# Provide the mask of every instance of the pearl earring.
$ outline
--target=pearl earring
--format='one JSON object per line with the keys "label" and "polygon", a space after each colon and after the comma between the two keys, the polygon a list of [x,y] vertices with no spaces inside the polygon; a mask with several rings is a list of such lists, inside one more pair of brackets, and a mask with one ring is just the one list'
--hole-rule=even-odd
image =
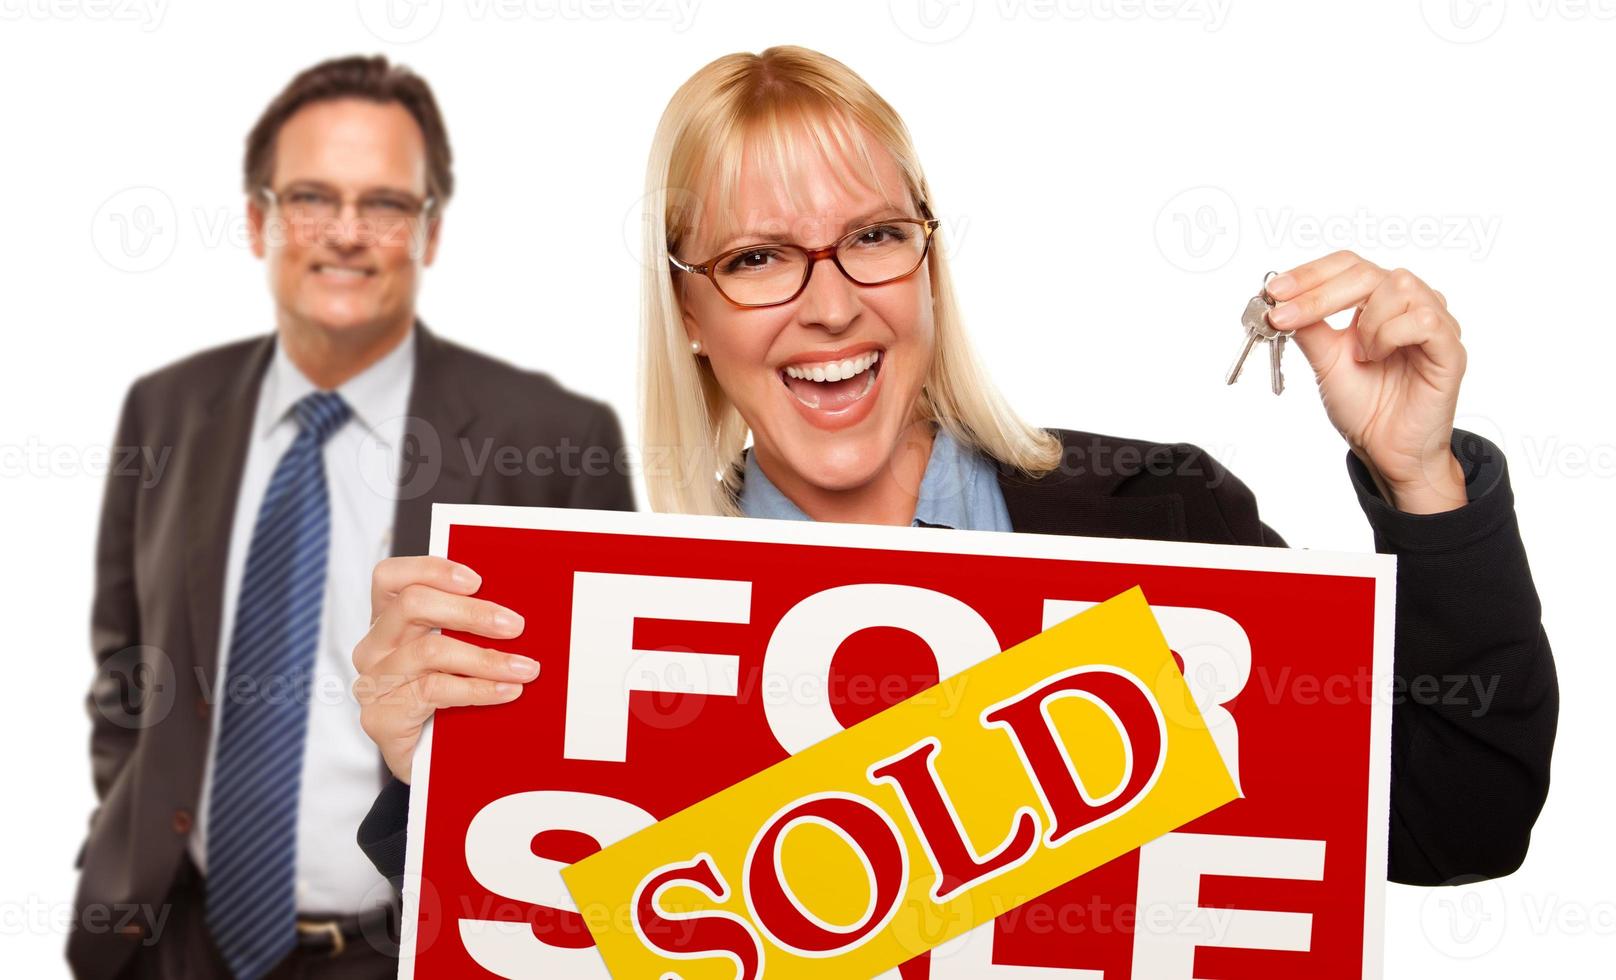
{"label": "pearl earring", "polygon": [[693,354],[700,354],[702,347],[700,340],[694,340],[690,342],[690,349]]}

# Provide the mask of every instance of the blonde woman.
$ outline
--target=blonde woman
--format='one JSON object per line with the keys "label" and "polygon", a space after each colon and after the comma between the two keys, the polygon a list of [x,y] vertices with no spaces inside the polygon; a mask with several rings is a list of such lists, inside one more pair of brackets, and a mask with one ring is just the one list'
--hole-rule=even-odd
{"label": "blonde woman", "polygon": [[[658,511],[1282,546],[1246,487],[1196,448],[1036,428],[1013,413],[973,357],[950,283],[936,200],[897,112],[846,66],[815,52],[789,47],[719,58],[676,91],[661,121],[648,167],[651,219],[644,281],[644,431],[650,501]],[[1489,706],[1409,696],[1394,708],[1389,877],[1425,884],[1509,873],[1520,864],[1545,794],[1558,705],[1554,671],[1500,453],[1484,442],[1463,466],[1450,447],[1475,438],[1451,427],[1466,355],[1443,297],[1406,270],[1389,272],[1344,251],[1306,263],[1271,281],[1276,326],[1296,329],[1332,423],[1349,444],[1348,470],[1380,549],[1399,554],[1395,663],[1399,681],[1467,676],[1492,693]],[[430,634],[438,626],[502,640],[521,632],[517,615],[476,598],[477,573],[439,558],[390,558],[375,569],[374,627],[355,652],[364,722],[398,780],[379,798],[360,840],[385,875],[401,873],[410,755],[422,725],[437,707],[507,702],[537,670],[531,661]],[[1357,306],[1353,326],[1337,333],[1322,318]]]}

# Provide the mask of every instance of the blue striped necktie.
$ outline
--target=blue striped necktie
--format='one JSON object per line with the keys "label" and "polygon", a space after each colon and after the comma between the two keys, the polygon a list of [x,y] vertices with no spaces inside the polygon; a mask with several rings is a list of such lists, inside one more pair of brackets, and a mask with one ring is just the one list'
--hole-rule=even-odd
{"label": "blue striped necktie", "polygon": [[219,950],[239,980],[258,980],[290,952],[296,940],[295,860],[297,820],[308,715],[309,686],[319,638],[327,573],[330,513],[322,446],[349,417],[352,410],[336,393],[316,392],[301,399],[292,409],[301,431],[277,464],[260,507],[249,545],[231,636],[213,770],[207,837],[206,921]]}

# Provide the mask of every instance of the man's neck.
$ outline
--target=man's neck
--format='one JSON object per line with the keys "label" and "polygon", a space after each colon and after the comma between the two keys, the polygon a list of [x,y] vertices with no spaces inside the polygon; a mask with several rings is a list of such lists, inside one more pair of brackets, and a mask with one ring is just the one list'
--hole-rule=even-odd
{"label": "man's neck", "polygon": [[277,326],[277,338],[293,364],[318,389],[332,391],[364,371],[396,348],[408,334],[414,322],[413,314],[391,323],[339,330],[328,329],[318,324],[281,313]]}

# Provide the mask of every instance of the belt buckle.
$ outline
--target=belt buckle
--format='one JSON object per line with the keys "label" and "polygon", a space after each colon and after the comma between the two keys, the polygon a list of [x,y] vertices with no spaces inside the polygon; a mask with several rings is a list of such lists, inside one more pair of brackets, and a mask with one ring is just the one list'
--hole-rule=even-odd
{"label": "belt buckle", "polygon": [[312,936],[327,935],[331,942],[331,950],[327,953],[328,958],[335,958],[341,955],[345,950],[345,939],[338,923],[334,920],[311,922],[300,921],[295,924],[299,935]]}

